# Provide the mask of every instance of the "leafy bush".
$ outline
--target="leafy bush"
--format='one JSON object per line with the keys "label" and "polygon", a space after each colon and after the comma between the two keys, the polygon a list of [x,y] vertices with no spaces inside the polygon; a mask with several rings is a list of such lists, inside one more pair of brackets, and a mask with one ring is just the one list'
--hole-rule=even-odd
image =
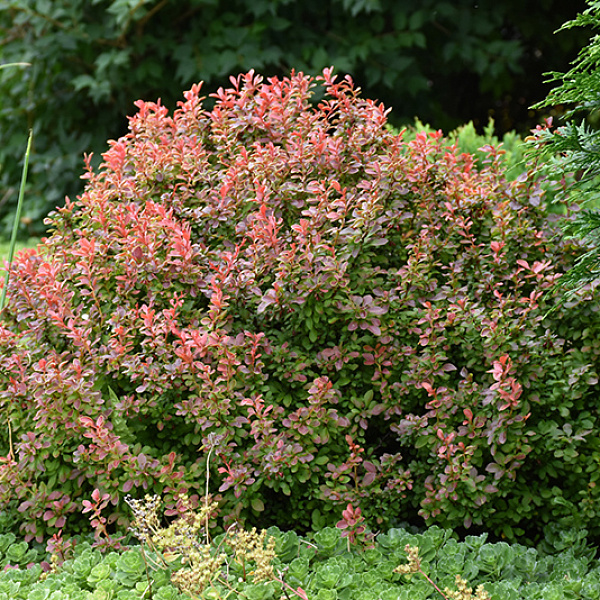
{"label": "leafy bush", "polygon": [[[508,132],[500,138],[496,135],[494,120],[490,118],[487,125],[479,135],[472,121],[460,126],[445,136],[449,144],[456,144],[459,152],[471,154],[477,159],[476,163],[479,168],[485,167],[485,160],[488,155],[483,148],[487,146],[499,147],[501,144],[501,151],[498,157],[505,171],[505,175],[508,180],[514,180],[519,176],[527,173],[530,167],[526,159],[527,144],[519,134],[514,131]],[[414,125],[408,129],[404,135],[405,140],[413,140],[418,133],[424,132],[428,134],[435,133],[435,129],[417,119]],[[398,133],[398,129],[392,129]]]}
{"label": "leafy bush", "polygon": [[[9,242],[0,242],[0,277],[4,276],[4,272],[5,262],[9,256],[10,246]],[[34,248],[40,242],[40,238],[30,238],[28,240],[16,243],[15,250],[17,251],[29,248]]]}
{"label": "leafy bush", "polygon": [[22,235],[43,235],[42,219],[68,196],[81,193],[79,176],[83,152],[102,152],[107,138],[117,138],[126,131],[125,115],[134,99],[162,97],[167,106],[175,106],[181,91],[202,78],[213,91],[226,76],[254,68],[272,75],[282,75],[294,68],[314,73],[331,64],[352,75],[373,96],[397,106],[397,115],[411,121],[415,115],[445,128],[478,116],[483,123],[492,109],[503,129],[518,127],[515,122],[528,121],[527,106],[540,96],[540,64],[567,64],[578,37],[554,39],[551,33],[565,20],[572,17],[583,0],[547,0],[543,3],[518,0],[474,5],[471,0],[429,0],[419,3],[395,0],[291,1],[199,0],[0,0],[0,63],[29,61],[32,68],[0,72],[0,235],[8,236],[20,175],[20,163],[28,130],[34,128],[35,140]]}
{"label": "leafy bush", "polygon": [[[498,138],[494,120],[490,119],[480,134],[472,121],[458,127],[445,135],[446,143],[456,145],[458,152],[472,154],[475,159],[475,166],[479,169],[485,168],[489,152],[487,148],[491,146],[497,149],[497,159],[502,168],[504,176],[511,182],[521,177],[524,181],[535,169],[537,182],[543,192],[544,200],[551,213],[564,214],[576,208],[576,200],[570,196],[566,197],[562,193],[566,183],[562,180],[558,184],[556,174],[547,162],[547,155],[541,156],[532,150],[531,142],[532,136],[524,138],[514,131],[507,132]],[[418,132],[435,133],[435,129],[417,119],[414,124],[408,128],[403,137],[406,141],[413,140]],[[536,135],[542,128],[538,127],[535,131]],[[391,128],[398,133],[399,130]]]}
{"label": "leafy bush", "polygon": [[112,143],[99,170],[88,169],[86,193],[50,216],[51,234],[38,248],[17,255],[0,331],[0,404],[6,423],[0,430],[4,456],[0,465],[0,502],[29,539],[83,528],[82,507],[91,513],[94,527],[118,536],[129,520],[123,496],[163,493],[170,514],[176,514],[179,492],[196,502],[208,484],[229,525],[234,520],[305,530],[336,523],[344,506],[359,509],[374,528],[405,521],[457,527],[479,526],[509,540],[524,534],[534,541],[546,524],[581,514],[580,525],[597,534],[598,389],[599,317],[592,304],[573,303],[544,318],[555,297],[545,293],[576,257],[579,248],[550,241],[555,231],[533,180],[506,181],[495,148],[489,148],[486,169],[476,170],[473,157],[446,145],[440,133],[420,133],[408,144],[387,129],[385,107],[360,97],[348,77],[338,82],[328,69],[320,78],[325,96],[316,109],[309,103],[314,82],[301,74],[265,82],[252,72],[232,80],[232,88],[216,92],[214,109],[205,111],[195,85],[172,117],[161,104],[140,101],[128,135]]}

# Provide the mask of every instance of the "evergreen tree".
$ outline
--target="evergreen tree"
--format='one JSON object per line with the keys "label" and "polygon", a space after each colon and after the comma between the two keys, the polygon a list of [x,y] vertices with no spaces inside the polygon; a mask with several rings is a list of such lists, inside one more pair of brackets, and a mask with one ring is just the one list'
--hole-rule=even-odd
{"label": "evergreen tree", "polygon": [[[562,117],[563,124],[553,130],[550,119],[545,127],[537,127],[532,140],[549,177],[560,183],[567,198],[570,209],[576,208],[570,218],[565,220],[564,232],[567,237],[580,241],[584,247],[584,251],[572,269],[560,278],[559,284],[566,292],[566,298],[570,298],[583,287],[600,278],[600,35],[595,34],[591,38],[589,44],[581,50],[570,70],[565,73],[551,72],[549,82],[560,84],[550,92],[545,100],[537,104],[533,108],[561,108],[566,110]],[[589,8],[561,27],[560,31],[577,27],[589,27],[593,30],[600,28],[600,0],[588,0]]]}

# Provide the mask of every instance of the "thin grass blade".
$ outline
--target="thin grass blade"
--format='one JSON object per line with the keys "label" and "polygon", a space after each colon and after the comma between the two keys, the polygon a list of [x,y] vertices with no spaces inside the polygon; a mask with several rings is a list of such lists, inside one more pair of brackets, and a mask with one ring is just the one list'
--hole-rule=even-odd
{"label": "thin grass blade", "polygon": [[33,135],[33,130],[30,131],[25,156],[21,180],[17,208],[14,221],[13,226],[9,249],[9,253],[7,261],[7,267],[4,284],[0,298],[0,314],[3,310],[5,305],[7,291],[12,263],[13,260],[18,228],[20,221],[27,175],[29,159]]}

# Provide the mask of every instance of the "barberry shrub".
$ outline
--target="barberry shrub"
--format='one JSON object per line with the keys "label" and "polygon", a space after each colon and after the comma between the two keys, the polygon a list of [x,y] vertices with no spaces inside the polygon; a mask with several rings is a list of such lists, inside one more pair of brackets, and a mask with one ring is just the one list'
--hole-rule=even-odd
{"label": "barberry shrub", "polygon": [[[546,316],[556,301],[549,290],[581,250],[564,242],[554,242],[538,185],[528,176],[508,183],[500,165],[501,149],[489,147],[483,168],[444,141],[440,132],[420,133],[408,143],[386,127],[386,108],[361,96],[349,77],[338,80],[329,69],[315,80],[300,74],[266,81],[252,72],[232,79],[232,87],[214,93],[214,108],[203,109],[199,85],[193,86],[172,116],[162,104],[139,101],[127,135],[111,143],[98,172],[88,166],[86,192],[49,216],[50,234],[36,250],[21,253],[14,265],[0,332],[0,362],[3,458],[0,464],[0,502],[28,538],[81,530],[87,522],[81,508],[94,511],[94,522],[104,532],[123,532],[130,517],[123,497],[160,493],[175,516],[181,492],[198,504],[208,486],[226,524],[234,520],[301,530],[338,522],[344,510],[359,510],[373,529],[404,521],[486,529],[498,536],[538,535],[546,523],[569,517],[575,509],[591,528],[598,500],[597,379],[600,323],[595,306],[577,299]],[[324,97],[316,107],[310,102],[317,84]]]}

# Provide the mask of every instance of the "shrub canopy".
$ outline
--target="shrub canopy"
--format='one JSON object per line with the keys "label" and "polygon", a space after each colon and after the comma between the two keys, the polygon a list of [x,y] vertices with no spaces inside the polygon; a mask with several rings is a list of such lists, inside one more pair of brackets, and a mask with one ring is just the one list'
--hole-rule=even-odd
{"label": "shrub canopy", "polygon": [[92,496],[106,498],[105,513],[112,527],[122,531],[129,519],[124,494],[162,493],[170,510],[177,511],[177,494],[187,491],[196,502],[207,484],[226,518],[301,530],[335,523],[347,503],[360,508],[374,528],[405,521],[487,529],[497,536],[537,538],[544,525],[580,512],[583,524],[595,527],[599,449],[597,404],[600,321],[593,305],[574,302],[545,317],[555,298],[546,292],[577,255],[577,247],[550,241],[556,227],[547,218],[539,186],[527,175],[509,183],[500,166],[501,149],[488,147],[480,171],[473,157],[445,144],[440,132],[419,133],[408,144],[386,126],[387,110],[379,103],[360,97],[349,76],[339,80],[327,68],[318,79],[323,97],[316,108],[310,103],[316,81],[300,73],[265,81],[253,71],[232,79],[231,88],[216,91],[212,110],[203,109],[200,84],[193,86],[172,116],[160,103],[139,101],[126,136],[111,142],[100,169],[86,171],[87,191],[49,217],[50,236],[37,248],[17,255],[0,332],[0,403],[7,427],[1,427],[0,502],[29,538],[82,527],[81,506]]}

